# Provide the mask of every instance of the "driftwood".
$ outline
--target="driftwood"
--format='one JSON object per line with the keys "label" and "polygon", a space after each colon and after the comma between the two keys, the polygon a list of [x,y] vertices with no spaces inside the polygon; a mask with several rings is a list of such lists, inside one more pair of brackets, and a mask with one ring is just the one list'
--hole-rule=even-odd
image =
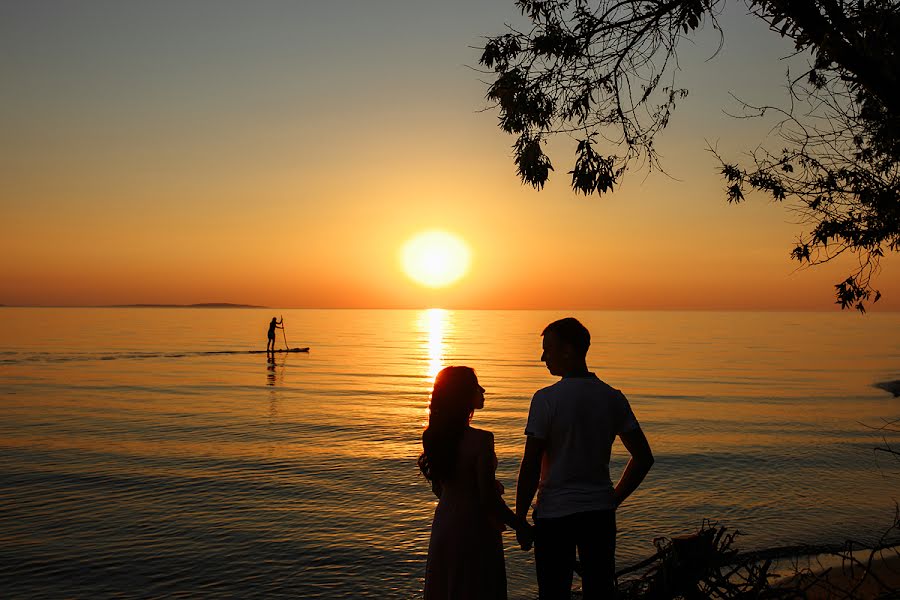
{"label": "driftwood", "polygon": [[[726,527],[704,521],[697,533],[688,536],[655,538],[656,554],[616,573],[619,600],[777,599],[782,600],[900,600],[900,506],[895,505],[894,520],[874,546],[851,541],[838,545],[795,545],[739,553],[735,544],[740,531],[728,532]],[[888,434],[900,433],[900,418],[870,428],[882,431],[883,446],[874,448],[876,455],[882,453],[900,459],[900,450],[889,445]],[[900,380],[876,384],[897,396],[900,392]]]}
{"label": "driftwood", "polygon": [[796,545],[745,552],[738,552],[734,542],[740,533],[705,521],[694,535],[653,540],[658,552],[647,559],[617,572],[619,600],[666,600],[680,598],[687,600],[714,599],[805,599],[855,600],[863,598],[900,599],[897,583],[900,579],[900,572],[876,573],[872,565],[880,559],[893,557],[900,561],[900,547],[896,536],[900,533],[900,509],[896,509],[894,521],[874,547],[865,548],[860,544],[849,541],[840,545]]}
{"label": "driftwood", "polygon": [[887,436],[889,434],[896,434],[900,433],[900,419],[896,419],[894,420],[885,420],[881,426],[875,427],[867,426],[871,429],[882,432],[883,447],[875,447],[874,450],[876,454],[880,452],[892,455],[896,458],[900,458],[900,451],[892,447],[888,441]]}

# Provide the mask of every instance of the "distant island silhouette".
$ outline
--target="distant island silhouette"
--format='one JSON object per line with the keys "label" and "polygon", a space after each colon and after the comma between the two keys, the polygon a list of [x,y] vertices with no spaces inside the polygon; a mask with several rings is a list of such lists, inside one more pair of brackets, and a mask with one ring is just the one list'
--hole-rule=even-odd
{"label": "distant island silhouette", "polygon": [[229,303],[216,302],[212,303],[178,304],[163,304],[141,303],[135,304],[113,305],[107,306],[111,308],[269,308],[265,306],[244,304]]}
{"label": "distant island silhouette", "polygon": [[0,307],[21,308],[258,308],[272,308],[267,306],[234,303],[216,302],[209,303],[179,304],[145,303],[104,305],[62,305],[58,306],[48,305],[7,305],[0,302]]}

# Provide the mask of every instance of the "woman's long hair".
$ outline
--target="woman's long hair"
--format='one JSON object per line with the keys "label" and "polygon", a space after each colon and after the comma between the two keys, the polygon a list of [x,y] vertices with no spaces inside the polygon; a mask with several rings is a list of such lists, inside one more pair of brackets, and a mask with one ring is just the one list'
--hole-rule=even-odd
{"label": "woman's long hair", "polygon": [[474,412],[473,400],[478,383],[474,370],[464,366],[450,366],[441,370],[436,377],[429,407],[429,423],[422,436],[423,452],[418,461],[418,465],[425,477],[433,482],[450,476],[454,471],[459,442]]}

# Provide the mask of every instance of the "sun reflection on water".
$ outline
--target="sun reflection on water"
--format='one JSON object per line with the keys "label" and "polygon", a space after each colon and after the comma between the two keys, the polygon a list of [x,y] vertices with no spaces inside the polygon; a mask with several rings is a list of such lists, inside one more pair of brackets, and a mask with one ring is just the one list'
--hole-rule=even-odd
{"label": "sun reflection on water", "polygon": [[427,334],[428,369],[427,374],[429,380],[433,380],[442,367],[445,347],[444,339],[448,324],[448,310],[433,308],[425,310],[420,313],[420,326]]}

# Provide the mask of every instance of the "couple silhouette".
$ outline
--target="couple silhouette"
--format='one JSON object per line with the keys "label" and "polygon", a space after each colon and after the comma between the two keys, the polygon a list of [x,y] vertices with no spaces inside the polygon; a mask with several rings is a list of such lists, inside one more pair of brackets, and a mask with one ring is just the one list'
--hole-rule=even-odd
{"label": "couple silhouette", "polygon": [[[653,464],[653,454],[626,397],[587,370],[586,359],[591,334],[579,321],[570,317],[550,323],[542,333],[542,360],[551,374],[562,378],[556,383],[537,391],[532,398],[525,430],[526,439],[517,481],[515,512],[502,500],[503,486],[494,478],[497,465],[492,432],[469,426],[475,410],[484,408],[484,390],[472,368],[451,365],[437,374],[431,398],[428,425],[422,436],[423,450],[417,464],[439,499],[434,516],[429,544],[424,593],[425,600],[507,599],[505,560],[501,534],[507,525],[514,529],[521,549],[533,551],[540,600],[570,599],[576,553],[581,564],[582,591],[585,599],[615,597],[616,510],[641,483]],[[612,484],[609,468],[611,448],[617,435],[631,456],[616,486]],[[534,499],[531,525],[527,513]]]}

